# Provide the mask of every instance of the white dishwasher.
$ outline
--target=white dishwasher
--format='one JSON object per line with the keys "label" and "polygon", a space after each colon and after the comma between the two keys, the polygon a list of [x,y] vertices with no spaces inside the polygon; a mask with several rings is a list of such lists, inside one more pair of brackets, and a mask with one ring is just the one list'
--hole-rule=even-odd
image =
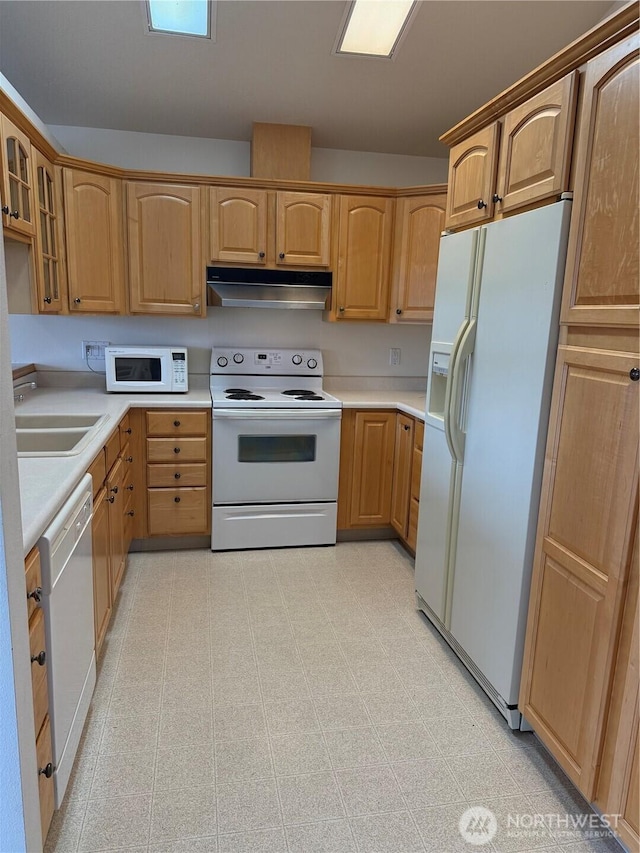
{"label": "white dishwasher", "polygon": [[49,708],[52,727],[52,745],[54,772],[55,805],[58,809],[62,803],[96,681],[96,667],[94,645],[93,575],[92,558],[92,478],[86,474],[37,544],[41,557],[43,595],[42,600],[46,629]]}

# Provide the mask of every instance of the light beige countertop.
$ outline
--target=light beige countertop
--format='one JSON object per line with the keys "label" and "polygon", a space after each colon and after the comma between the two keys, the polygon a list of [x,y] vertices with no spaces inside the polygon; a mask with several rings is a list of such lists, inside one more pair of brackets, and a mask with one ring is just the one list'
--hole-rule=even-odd
{"label": "light beige countertop", "polygon": [[326,390],[342,401],[344,408],[375,409],[396,409],[417,418],[424,420],[426,404],[426,393],[422,391],[411,391],[401,390],[397,391],[387,390],[380,391],[364,390],[332,390],[330,384]]}

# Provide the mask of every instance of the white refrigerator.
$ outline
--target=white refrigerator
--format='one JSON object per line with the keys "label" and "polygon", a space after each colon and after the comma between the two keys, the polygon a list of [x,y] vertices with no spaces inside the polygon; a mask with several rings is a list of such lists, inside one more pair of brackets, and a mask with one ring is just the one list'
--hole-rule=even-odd
{"label": "white refrigerator", "polygon": [[429,368],[420,507],[415,564],[415,581],[418,606],[435,625],[514,728],[522,724],[517,705],[542,472],[557,341],[559,309],[571,205],[568,199],[474,229],[441,237]]}

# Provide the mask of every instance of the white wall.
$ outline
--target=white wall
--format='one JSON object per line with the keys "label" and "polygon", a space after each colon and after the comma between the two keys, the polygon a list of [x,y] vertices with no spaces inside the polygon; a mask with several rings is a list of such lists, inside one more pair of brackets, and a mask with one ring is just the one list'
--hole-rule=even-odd
{"label": "white wall", "polygon": [[[303,310],[277,310],[242,308],[210,308],[207,319],[150,317],[80,317],[33,315],[13,315],[9,317],[12,359],[14,363],[35,362],[43,369],[74,371],[89,370],[82,359],[82,340],[102,340],[117,344],[179,345],[188,347],[190,373],[209,373],[210,348],[214,345],[319,348],[323,351],[325,376],[425,377],[432,326],[408,326],[368,323],[330,323],[322,320],[320,312]],[[389,365],[389,347],[401,347],[401,364],[395,368]],[[93,368],[102,368],[102,364],[90,363]]]}
{"label": "white wall", "polygon": [[[51,125],[50,129],[71,155],[132,169],[247,177],[250,173],[250,142],[172,136],[106,129]],[[371,184],[383,186],[407,186],[447,182],[448,159],[312,148],[311,165],[311,181],[356,184]]]}

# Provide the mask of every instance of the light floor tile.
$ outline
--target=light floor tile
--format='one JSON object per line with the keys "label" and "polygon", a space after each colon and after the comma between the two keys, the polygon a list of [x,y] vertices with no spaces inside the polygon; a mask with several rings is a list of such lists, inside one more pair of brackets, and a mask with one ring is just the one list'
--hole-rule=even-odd
{"label": "light floor tile", "polygon": [[156,713],[132,716],[108,718],[105,723],[99,749],[101,754],[116,753],[122,752],[127,753],[155,749],[156,745],[159,725],[159,717]]}
{"label": "light floor tile", "polygon": [[469,853],[483,849],[492,850],[490,844],[484,845],[474,845],[466,842],[460,831],[460,820],[462,816],[469,807],[467,802],[433,807],[424,809],[414,810],[412,815],[422,837],[425,849],[429,853]]}
{"label": "light floor tile", "polygon": [[291,699],[265,703],[265,711],[270,735],[273,736],[303,732],[312,732],[320,729],[313,702],[307,699]]}
{"label": "light floor tile", "polygon": [[282,806],[285,825],[305,823],[343,817],[344,811],[338,787],[334,775],[330,773],[320,773],[316,774],[278,778],[278,789]]}
{"label": "light floor tile", "polygon": [[507,772],[505,766],[494,752],[486,752],[473,755],[452,756],[447,759],[448,764],[465,795],[469,798],[492,797],[490,798],[508,796],[518,789],[512,776]]}
{"label": "light floor tile", "polygon": [[215,753],[216,781],[221,782],[230,782],[248,779],[258,779],[273,776],[274,772],[271,759],[269,743],[266,737],[239,740],[227,741],[217,743]]}
{"label": "light floor tile", "polygon": [[344,695],[317,697],[314,701],[315,708],[321,727],[326,730],[331,729],[342,729],[352,727],[370,725],[371,721],[365,703],[361,697],[356,694]]}
{"label": "light floor tile", "polygon": [[252,829],[269,828],[281,826],[282,820],[275,780],[271,779],[255,781],[251,780],[217,785],[218,824],[220,833],[227,833]]}
{"label": "light floor tile", "polygon": [[90,792],[91,799],[151,793],[154,783],[155,755],[155,749],[142,752],[132,752],[109,754],[102,755],[97,764]]}
{"label": "light floor tile", "polygon": [[441,805],[464,800],[464,795],[461,789],[444,759],[427,759],[421,761],[394,763],[392,767],[408,806],[411,809],[429,806]]}
{"label": "light floor tile", "polygon": [[463,755],[491,751],[491,744],[484,730],[470,717],[446,717],[435,720],[426,720],[426,727],[436,742],[441,753],[446,756]]}
{"label": "light floor tile", "polygon": [[218,849],[217,837],[213,836],[206,838],[190,838],[174,839],[162,841],[152,841],[147,849],[147,853],[215,853]]}
{"label": "light floor tile", "polygon": [[386,814],[351,818],[350,822],[360,853],[422,853],[424,849],[421,838],[408,811]]}
{"label": "light floor tile", "polygon": [[155,791],[153,801],[150,838],[152,842],[162,839],[173,838],[204,837],[216,835],[216,802],[215,787],[177,789],[168,791]]}
{"label": "light floor tile", "polygon": [[262,704],[242,705],[235,705],[231,704],[221,707],[216,707],[214,714],[214,732],[216,741],[224,741],[235,740],[266,735],[264,711]]}
{"label": "light floor tile", "polygon": [[325,732],[325,738],[334,769],[341,769],[386,763],[386,757],[375,729],[371,726],[360,728],[350,728],[342,730],[331,730]]}
{"label": "light floor tile", "polygon": [[410,722],[408,723],[397,723],[378,726],[376,730],[386,756],[389,761],[419,760],[439,756],[439,749],[434,739],[422,722]]}
{"label": "light floor tile", "polygon": [[272,737],[271,744],[275,772],[278,776],[303,774],[331,770],[332,766],[330,758],[322,736],[319,732],[304,732]]}
{"label": "light floor tile", "polygon": [[89,800],[88,802],[79,843],[78,850],[90,852],[103,850],[134,847],[148,843],[151,814],[151,795]]}
{"label": "light floor tile", "polygon": [[363,695],[363,699],[372,722],[377,725],[381,724],[399,722],[406,722],[420,719],[419,709],[404,691]]}
{"label": "light floor tile", "polygon": [[358,853],[348,822],[344,820],[335,820],[296,826],[287,826],[286,833],[290,853]]}
{"label": "light floor tile", "polygon": [[280,829],[264,829],[237,833],[223,834],[219,835],[219,853],[288,853],[284,831]]}
{"label": "light floor tile", "polygon": [[401,810],[405,808],[404,800],[391,768],[387,766],[338,771],[336,775],[345,804],[347,814],[351,816]]}
{"label": "light floor tile", "polygon": [[157,750],[154,788],[157,792],[178,788],[185,788],[204,787],[214,785],[214,772],[213,751],[207,743],[194,747],[182,747],[175,749],[161,749]]}

